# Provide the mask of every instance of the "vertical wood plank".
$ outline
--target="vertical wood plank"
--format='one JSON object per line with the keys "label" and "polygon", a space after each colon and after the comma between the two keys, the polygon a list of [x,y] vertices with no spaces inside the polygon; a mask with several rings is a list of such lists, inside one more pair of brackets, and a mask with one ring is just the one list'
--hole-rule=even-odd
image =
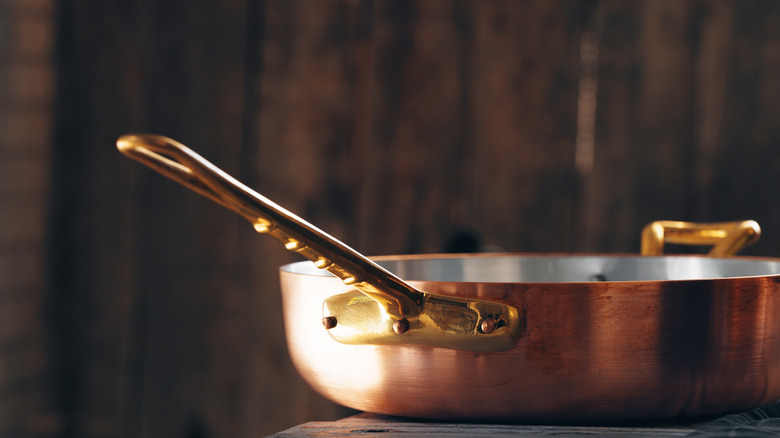
{"label": "vertical wood plank", "polygon": [[[771,55],[763,55],[760,47],[772,47],[771,23],[776,13],[769,3],[758,3],[748,6],[712,1],[697,2],[648,2],[629,4],[602,2],[599,9],[600,44],[598,114],[595,167],[591,175],[585,179],[582,215],[585,219],[581,248],[590,251],[638,251],[638,232],[647,222],[661,218],[706,221],[718,221],[765,217],[770,225],[775,214],[772,207],[762,202],[756,187],[769,187],[772,173],[760,172],[758,162],[773,161],[773,125],[767,122],[777,110],[761,97],[774,94],[773,82],[763,78],[776,76],[778,68]],[[759,246],[748,250],[769,255],[774,239],[766,234]],[[764,132],[764,137],[751,137],[750,132]],[[736,23],[741,18],[743,28]]]}
{"label": "vertical wood plank", "polygon": [[452,229],[453,214],[449,206],[461,176],[459,169],[464,143],[464,65],[471,24],[466,16],[468,5],[461,2],[443,2],[377,1],[374,36],[374,74],[372,78],[370,130],[362,176],[364,182],[360,200],[360,247],[369,253],[411,253],[440,251]]}
{"label": "vertical wood plank", "polygon": [[574,154],[576,126],[580,23],[579,18],[581,4],[546,2],[481,2],[474,4],[475,29],[469,109],[473,120],[473,149],[468,158],[472,163],[470,178],[466,183],[471,186],[468,201],[470,208],[469,216],[475,227],[486,234],[487,243],[508,251],[568,251],[571,245],[572,204],[575,196]]}
{"label": "vertical wood plank", "polygon": [[117,154],[113,145],[118,134],[128,128],[137,129],[140,125],[137,118],[140,89],[138,72],[139,50],[133,43],[138,36],[134,28],[137,15],[132,7],[102,3],[94,8],[72,0],[58,4],[57,43],[56,125],[52,155],[53,169],[52,210],[49,228],[51,235],[48,316],[59,406],[63,416],[62,436],[99,436],[120,435],[123,428],[125,382],[123,378],[127,356],[128,326],[132,313],[135,279],[133,253],[135,249],[132,171]]}
{"label": "vertical wood plank", "polygon": [[61,424],[55,393],[52,389],[53,371],[46,327],[46,266],[45,253],[48,243],[46,225],[50,192],[49,157],[52,120],[51,106],[53,37],[54,5],[48,1],[33,3],[8,0],[0,2],[0,392],[3,396],[0,405],[0,436],[50,436],[59,432]]}
{"label": "vertical wood plank", "polygon": [[[699,171],[702,180],[698,182],[698,190],[706,200],[700,204],[701,211],[711,218],[753,218],[764,226],[764,233],[758,244],[746,250],[748,254],[777,256],[780,252],[780,234],[775,229],[780,220],[780,210],[772,200],[771,192],[780,182],[780,178],[775,170],[780,160],[780,99],[780,87],[776,78],[780,76],[780,34],[777,27],[780,22],[780,7],[777,3],[764,1],[747,4],[708,3],[708,18],[727,35],[728,41],[721,41],[712,29],[708,35],[709,50],[718,50],[725,59],[721,65],[723,78],[719,84],[719,108],[722,114],[703,114],[710,118],[702,121],[702,139],[710,142],[701,146],[709,148],[707,172]],[[703,94],[701,108],[705,105]]]}
{"label": "vertical wood plank", "polygon": [[[140,384],[139,390],[128,394],[127,426],[129,434],[143,436],[239,436],[245,431],[250,363],[254,334],[250,317],[251,297],[238,268],[238,248],[249,233],[241,234],[242,221],[230,212],[140,167],[136,171],[140,180],[135,193],[138,247],[133,260],[140,278],[134,291],[138,304],[133,322],[137,328],[134,349],[129,352],[136,368],[132,383]],[[239,172],[242,143],[247,32],[246,1],[223,2],[146,2],[139,11],[142,86],[141,121],[149,131],[165,134],[182,141],[231,174]]]}
{"label": "vertical wood plank", "polygon": [[[693,174],[691,191],[695,210],[694,215],[699,221],[714,214],[710,203],[716,200],[712,195],[713,181],[716,177],[719,154],[723,149],[723,136],[727,129],[726,114],[729,106],[727,88],[729,80],[730,53],[734,49],[732,40],[734,35],[733,23],[734,17],[734,6],[727,2],[711,1],[703,3],[700,11],[701,17],[700,40],[695,68],[696,81],[695,82],[694,135],[696,159],[692,170]],[[720,220],[728,220],[728,217],[721,217]]]}
{"label": "vertical wood plank", "polygon": [[689,218],[689,199],[687,193],[692,156],[693,65],[690,32],[691,3],[665,2],[620,3],[607,1],[599,4],[600,38],[598,69],[599,85],[594,168],[585,181],[582,215],[585,221],[580,234],[585,241],[579,245],[587,251],[638,252],[640,230],[648,222],[663,217]]}
{"label": "vertical wood plank", "polygon": [[130,436],[163,436],[210,433],[214,430],[236,436],[243,426],[246,375],[250,372],[247,346],[252,336],[247,318],[235,310],[246,308],[247,293],[234,280],[237,219],[182,189],[121,157],[112,146],[117,136],[128,131],[154,130],[203,147],[197,148],[207,157],[235,171],[241,143],[245,3],[235,2],[213,5],[103,4],[95,7],[74,1],[62,5],[61,65],[58,144],[58,202],[55,215],[70,220],[53,223],[55,264],[53,292],[61,403],[67,421],[66,436],[103,436],[124,433]]}

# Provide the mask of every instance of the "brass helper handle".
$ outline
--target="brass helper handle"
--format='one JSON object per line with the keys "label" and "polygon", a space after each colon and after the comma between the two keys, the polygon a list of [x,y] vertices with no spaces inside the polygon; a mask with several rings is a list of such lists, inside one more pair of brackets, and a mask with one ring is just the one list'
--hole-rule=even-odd
{"label": "brass helper handle", "polygon": [[714,245],[708,255],[720,257],[735,255],[745,247],[756,242],[759,238],[761,233],[759,225],[753,220],[717,223],[698,223],[675,221],[658,221],[648,224],[642,232],[641,249],[641,255],[662,255],[665,242],[689,245]]}
{"label": "brass helper handle", "polygon": [[150,134],[133,134],[120,137],[116,143],[119,151],[198,193],[236,212],[248,220],[258,232],[269,234],[283,243],[288,250],[294,251],[313,261],[318,268],[327,270],[339,278],[346,284],[354,287],[381,304],[391,314],[398,319],[418,315],[426,295],[356,251],[241,183],[180,143],[166,137]]}

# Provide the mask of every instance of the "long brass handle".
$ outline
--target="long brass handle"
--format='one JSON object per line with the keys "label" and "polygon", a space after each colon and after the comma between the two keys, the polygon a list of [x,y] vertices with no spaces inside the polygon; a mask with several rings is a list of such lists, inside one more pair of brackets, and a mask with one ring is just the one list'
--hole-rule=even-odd
{"label": "long brass handle", "polygon": [[116,145],[122,153],[145,164],[162,174],[236,212],[248,220],[259,233],[267,233],[283,243],[287,249],[298,253],[315,263],[318,268],[326,269],[344,282],[387,306],[397,308],[392,313],[407,317],[417,313],[423,294],[396,276],[341,242],[236,180],[179,142],[159,135],[143,134],[121,136]]}
{"label": "long brass handle", "polygon": [[676,221],[656,221],[647,225],[642,232],[641,249],[641,255],[662,255],[665,242],[688,245],[712,245],[709,255],[719,257],[735,255],[745,247],[756,242],[760,236],[761,231],[759,225],[753,220],[716,223],[699,223]]}
{"label": "long brass handle", "polygon": [[[258,232],[269,234],[283,243],[287,249],[298,253],[315,263],[318,268],[327,270],[368,297],[370,303],[350,295],[330,297],[323,305],[326,315],[322,322],[337,341],[347,343],[406,343],[478,351],[498,351],[510,348],[521,334],[523,324],[518,310],[508,305],[496,302],[436,295],[420,291],[343,243],[244,185],[180,143],[162,136],[150,134],[133,134],[120,137],[116,146],[121,152],[198,193],[236,212],[248,220]],[[371,315],[371,321],[365,321],[365,315]],[[395,335],[406,334],[400,339]]]}

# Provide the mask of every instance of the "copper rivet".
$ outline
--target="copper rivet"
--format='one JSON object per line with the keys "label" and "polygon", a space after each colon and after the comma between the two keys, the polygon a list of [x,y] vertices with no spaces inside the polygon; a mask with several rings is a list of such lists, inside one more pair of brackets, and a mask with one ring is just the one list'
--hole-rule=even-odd
{"label": "copper rivet", "polygon": [[401,334],[405,333],[409,328],[409,323],[407,319],[405,318],[401,318],[403,319],[398,320],[393,323],[393,328],[394,332],[400,335]]}
{"label": "copper rivet", "polygon": [[496,328],[497,324],[495,320],[491,318],[487,318],[482,321],[481,325],[481,329],[483,333],[488,334],[492,333]]}
{"label": "copper rivet", "polygon": [[321,321],[324,328],[328,330],[334,328],[337,324],[337,320],[335,316],[329,316],[327,317],[323,317]]}

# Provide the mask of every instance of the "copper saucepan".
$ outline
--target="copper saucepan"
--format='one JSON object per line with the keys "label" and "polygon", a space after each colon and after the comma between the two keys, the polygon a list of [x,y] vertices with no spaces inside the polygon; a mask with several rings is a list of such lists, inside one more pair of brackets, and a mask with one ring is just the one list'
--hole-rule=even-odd
{"label": "copper saucepan", "polygon": [[254,192],[175,141],[157,135],[127,135],[116,142],[121,152],[246,217],[260,233],[268,233],[310,260],[281,267],[282,296],[287,339],[292,360],[302,376],[319,392],[340,404],[360,410],[394,415],[463,420],[547,420],[552,421],[646,419],[722,413],[754,407],[780,399],[780,259],[727,257],[756,240],[760,232],[755,221],[717,224],[655,222],[643,231],[643,253],[660,254],[664,242],[714,244],[711,256],[540,255],[495,254],[483,255],[424,255],[366,258],[296,216]]}

